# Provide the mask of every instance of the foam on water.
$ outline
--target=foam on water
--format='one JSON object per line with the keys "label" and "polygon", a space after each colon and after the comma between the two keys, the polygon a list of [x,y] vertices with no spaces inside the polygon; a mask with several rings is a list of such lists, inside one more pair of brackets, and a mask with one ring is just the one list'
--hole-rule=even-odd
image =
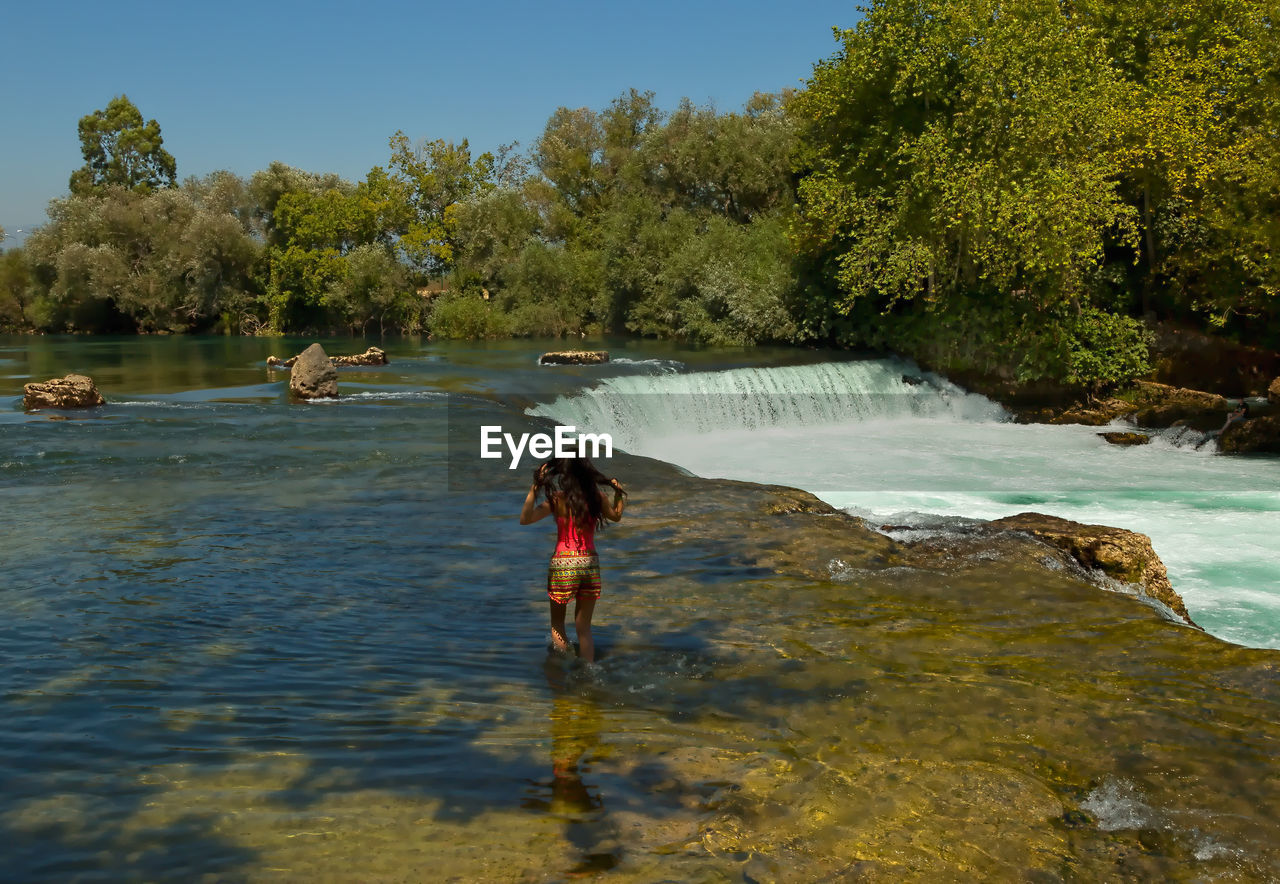
{"label": "foam on water", "polygon": [[1203,440],[1165,432],[1143,447],[1121,448],[1104,442],[1094,427],[1014,424],[997,404],[898,361],[885,360],[609,379],[580,394],[539,407],[535,412],[586,431],[612,433],[616,447],[669,461],[700,475],[798,486],[871,522],[931,528],[936,517],[992,519],[1032,510],[1088,523],[1114,525],[1149,535],[1195,619],[1213,634],[1246,645],[1280,648],[1280,560],[1273,545],[1280,528],[1280,460],[1221,456]]}

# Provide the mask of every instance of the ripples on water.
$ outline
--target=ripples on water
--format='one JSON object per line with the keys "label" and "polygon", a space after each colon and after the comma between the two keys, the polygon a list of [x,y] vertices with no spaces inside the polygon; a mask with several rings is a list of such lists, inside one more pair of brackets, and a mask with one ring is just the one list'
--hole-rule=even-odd
{"label": "ripples on water", "polygon": [[[294,341],[14,342],[0,395],[16,395],[22,377],[91,372],[113,404],[86,416],[23,416],[12,399],[0,425],[0,519],[8,616],[0,627],[0,829],[7,875],[19,880],[236,879],[556,880],[605,873],[633,880],[938,879],[965,869],[990,880],[1038,870],[1051,875],[1264,876],[1280,869],[1274,849],[1274,689],[1247,679],[1274,664],[1188,632],[1186,646],[1226,674],[1203,676],[1180,662],[1181,635],[1142,610],[1003,550],[957,550],[943,570],[906,561],[886,569],[802,535],[784,538],[734,522],[757,503],[740,488],[693,484],[665,465],[624,457],[616,468],[636,489],[631,517],[602,536],[606,586],[596,623],[603,660],[589,669],[548,653],[542,566],[553,539],[547,525],[515,525],[525,479],[449,457],[447,392],[481,413],[516,420],[527,400],[580,385],[592,371],[531,368],[532,346],[393,349],[389,368],[342,372],[343,400],[319,407],[289,406],[261,361]],[[639,352],[615,371],[668,372],[707,355]],[[805,546],[807,566],[838,579],[775,575],[768,560]],[[971,600],[1003,597],[1016,622]],[[1148,648],[1135,665],[1125,647]]]}

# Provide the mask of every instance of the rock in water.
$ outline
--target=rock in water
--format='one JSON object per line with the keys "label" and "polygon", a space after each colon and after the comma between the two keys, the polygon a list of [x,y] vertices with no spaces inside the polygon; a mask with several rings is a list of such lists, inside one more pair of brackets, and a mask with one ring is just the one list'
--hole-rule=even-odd
{"label": "rock in water", "polygon": [[1023,513],[994,521],[990,525],[998,529],[1028,533],[1065,551],[1086,568],[1101,570],[1112,578],[1141,588],[1144,594],[1164,604],[1188,624],[1195,626],[1188,614],[1183,600],[1170,584],[1165,567],[1154,550],[1149,537],[1139,533],[1107,526],[1089,525],[1038,513]]}
{"label": "rock in water", "polygon": [[610,357],[608,351],[554,351],[545,353],[539,359],[540,364],[601,364],[609,361]]}
{"label": "rock in water", "polygon": [[54,379],[41,383],[31,383],[24,386],[24,408],[28,410],[47,408],[58,408],[65,409],[94,407],[102,405],[106,402],[97,389],[92,379],[86,376],[73,374],[60,379]]}
{"label": "rock in water", "polygon": [[1144,434],[1135,432],[1102,432],[1097,434],[1110,444],[1125,446],[1144,445],[1150,443],[1150,437]]}
{"label": "rock in water", "polygon": [[367,366],[388,364],[388,359],[384,351],[380,348],[371,346],[363,354],[330,357],[331,362],[336,366]]}
{"label": "rock in water", "polygon": [[1271,382],[1267,392],[1268,400],[1273,404],[1280,405],[1280,376]]}
{"label": "rock in water", "polygon": [[[357,366],[380,365],[387,365],[389,361],[384,351],[377,347],[370,346],[363,354],[327,357],[334,366]],[[269,368],[290,369],[297,361],[300,356],[294,356],[287,359],[282,359],[273,355],[267,358],[266,363]]]}
{"label": "rock in water", "polygon": [[1117,398],[1113,398],[1089,404],[1081,404],[1068,409],[1054,416],[1048,417],[1047,422],[1054,425],[1077,424],[1092,426],[1103,426],[1115,419],[1132,413],[1137,410],[1137,406]]}
{"label": "rock in water", "polygon": [[315,343],[301,353],[292,367],[289,386],[291,395],[300,399],[337,398],[337,371],[319,343]]}
{"label": "rock in water", "polygon": [[1218,439],[1219,452],[1227,453],[1280,453],[1280,418],[1273,416],[1264,416],[1251,419],[1234,422],[1225,428]]}
{"label": "rock in water", "polygon": [[1197,390],[1178,388],[1147,381],[1139,381],[1134,384],[1140,407],[1134,418],[1139,425],[1149,427],[1169,427],[1178,422],[1184,422],[1201,431],[1216,429],[1231,410],[1229,402],[1222,396]]}

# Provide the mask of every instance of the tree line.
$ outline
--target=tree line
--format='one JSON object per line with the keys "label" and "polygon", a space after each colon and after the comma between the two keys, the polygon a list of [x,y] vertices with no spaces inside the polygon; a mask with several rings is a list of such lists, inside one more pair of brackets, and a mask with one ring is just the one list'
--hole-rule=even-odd
{"label": "tree line", "polygon": [[821,64],[791,107],[797,124],[798,215],[794,243],[810,264],[802,328],[850,346],[887,346],[945,368],[1087,384],[1106,384],[1139,374],[1147,367],[1146,319],[1175,320],[1273,349],[1280,345],[1280,215],[1280,54],[1272,5],[1254,0],[880,0],[867,8],[860,26],[841,34],[841,50]]}
{"label": "tree line", "polygon": [[356,182],[274,164],[246,179],[224,172],[179,182],[158,127],[122,96],[79,122],[84,165],[23,248],[0,255],[0,325],[14,330],[426,333],[453,338],[627,332],[709,344],[812,343],[899,351],[943,370],[1092,386],[1117,382],[1147,370],[1150,319],[1173,319],[1251,343],[1279,347],[1280,55],[1271,14],[1259,0],[876,0],[799,92],[756,96],[738,111],[684,103],[665,112],[650,93],[629,90],[601,110],[559,108],[530,148],[473,155],[468,144],[391,137],[387,162]]}

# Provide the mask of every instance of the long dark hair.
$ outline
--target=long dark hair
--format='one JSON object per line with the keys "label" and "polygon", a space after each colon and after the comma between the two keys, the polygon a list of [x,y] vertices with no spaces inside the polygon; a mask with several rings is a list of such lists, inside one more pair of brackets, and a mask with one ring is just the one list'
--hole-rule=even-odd
{"label": "long dark hair", "polygon": [[550,459],[534,470],[534,481],[539,493],[554,507],[553,497],[559,497],[575,526],[582,530],[592,525],[602,529],[606,523],[602,499],[596,486],[611,486],[611,479],[598,470],[587,456]]}

